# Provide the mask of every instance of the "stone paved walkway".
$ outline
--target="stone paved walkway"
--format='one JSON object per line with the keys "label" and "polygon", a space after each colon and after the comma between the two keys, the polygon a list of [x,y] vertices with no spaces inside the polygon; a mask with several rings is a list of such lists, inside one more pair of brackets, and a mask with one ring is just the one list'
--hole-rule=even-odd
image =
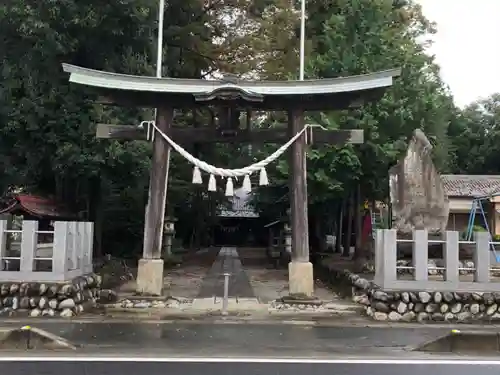
{"label": "stone paved walkway", "polygon": [[[193,254],[184,262],[180,266],[164,270],[164,292],[166,296],[180,297],[186,299],[194,299],[198,294],[203,281],[210,269],[219,252],[219,248],[201,249]],[[131,280],[120,287],[117,291],[119,295],[126,297],[135,294],[136,286],[136,280]]]}
{"label": "stone paved walkway", "polygon": [[255,298],[255,294],[244,269],[242,268],[242,264],[236,247],[222,247],[218,256],[208,273],[203,280],[197,298],[203,298],[224,297],[224,274],[229,274],[228,284],[229,283],[228,296],[236,298]]}
{"label": "stone paved walkway", "polygon": [[[196,298],[206,298],[223,297],[224,278],[223,274],[227,272],[231,274],[229,281],[229,297],[243,299],[256,299],[261,303],[266,304],[280,298],[288,295],[288,269],[276,269],[272,268],[268,261],[263,249],[223,247],[220,252],[212,267],[203,280],[198,294]],[[315,285],[315,296],[326,302],[338,299],[337,295],[327,288],[317,279]]]}
{"label": "stone paved walkway", "polygon": [[244,248],[225,247],[211,250],[212,263],[210,268],[207,257],[204,264],[200,266],[194,261],[166,271],[165,278],[165,294],[176,299],[165,302],[143,301],[138,297],[134,297],[130,294],[122,294],[126,299],[119,303],[121,307],[160,308],[167,308],[171,314],[192,314],[205,312],[209,313],[220,311],[223,303],[224,283],[224,272],[230,273],[229,281],[228,310],[240,314],[278,313],[278,314],[294,312],[305,313],[323,313],[337,315],[358,314],[358,306],[352,302],[341,299],[336,293],[329,289],[318,280],[315,281],[315,296],[324,302],[322,306],[307,308],[289,305],[274,301],[288,295],[288,269],[274,269],[269,262],[264,249],[258,248]]}
{"label": "stone paved walkway", "polygon": [[[239,249],[240,258],[244,269],[249,279],[255,294],[261,303],[267,303],[288,295],[288,272],[287,268],[276,269],[271,266],[268,261],[264,249],[256,249],[249,248],[247,249]],[[339,299],[337,295],[326,287],[321,281],[315,279],[315,296],[323,301],[328,302]]]}

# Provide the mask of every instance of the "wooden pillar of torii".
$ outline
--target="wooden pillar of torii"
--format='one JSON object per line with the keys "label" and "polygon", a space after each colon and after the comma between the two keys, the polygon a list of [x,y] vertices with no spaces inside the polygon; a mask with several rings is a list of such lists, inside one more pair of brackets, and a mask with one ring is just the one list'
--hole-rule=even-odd
{"label": "wooden pillar of torii", "polygon": [[[399,70],[384,71],[368,75],[318,80],[296,81],[247,81],[228,79],[214,81],[165,78],[135,77],[92,70],[64,64],[63,69],[70,74],[70,82],[91,86],[99,90],[103,104],[158,108],[156,123],[157,127],[179,144],[220,142],[225,143],[272,143],[283,144],[304,127],[304,112],[339,109],[362,105],[367,101],[379,98],[399,74]],[[148,204],[146,210],[143,256],[139,263],[137,292],[150,295],[161,295],[163,287],[163,262],[161,255],[163,212],[162,208],[166,203],[167,183],[166,177],[168,167],[166,160],[170,148],[160,135],[155,135],[153,143],[153,154]],[[291,166],[290,191],[292,240],[292,257],[289,267],[289,293],[312,296],[314,292],[313,269],[309,259],[306,168],[306,138],[303,134],[293,145],[289,153]],[[254,130],[237,126],[230,128],[176,128],[173,123],[173,109],[184,109],[207,105],[249,110],[287,110],[289,119],[287,127]],[[338,145],[363,142],[363,132],[359,130],[325,130],[314,128],[307,131],[314,143],[325,143]],[[146,130],[134,125],[114,125],[98,124],[97,137],[123,140],[146,139]]]}

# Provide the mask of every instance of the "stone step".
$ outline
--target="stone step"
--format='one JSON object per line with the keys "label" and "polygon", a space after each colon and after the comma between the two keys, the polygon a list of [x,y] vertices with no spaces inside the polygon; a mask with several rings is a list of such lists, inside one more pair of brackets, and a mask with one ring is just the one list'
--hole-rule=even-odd
{"label": "stone step", "polygon": [[[256,311],[260,311],[264,309],[266,305],[260,304],[256,298],[228,298],[228,310],[246,311],[251,312]],[[216,298],[195,298],[190,306],[191,310],[218,310],[222,309],[223,303],[223,298],[218,297]]]}
{"label": "stone step", "polygon": [[347,313],[359,314],[363,313],[365,309],[362,305],[353,302],[342,300],[338,300],[340,301],[334,301],[324,304],[323,307],[334,312],[342,313],[349,314]]}
{"label": "stone step", "polygon": [[358,315],[363,313],[364,307],[358,304],[349,301],[338,299],[340,300],[326,301],[319,305],[317,304],[289,304],[278,301],[273,302],[269,306],[269,311],[276,312],[284,312],[288,313],[292,312],[301,313],[329,314],[340,315]]}

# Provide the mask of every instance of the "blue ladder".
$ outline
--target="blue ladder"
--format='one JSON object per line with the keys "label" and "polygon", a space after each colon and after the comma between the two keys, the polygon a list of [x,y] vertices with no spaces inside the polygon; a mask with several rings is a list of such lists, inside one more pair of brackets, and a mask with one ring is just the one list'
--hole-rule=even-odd
{"label": "blue ladder", "polygon": [[499,263],[500,261],[500,255],[496,251],[494,244],[492,242],[492,238],[490,230],[481,199],[474,199],[472,205],[471,210],[469,215],[467,231],[466,236],[466,241],[472,241],[473,231],[477,209],[479,208],[483,221],[486,231],[487,229],[491,249],[494,255],[496,262]]}

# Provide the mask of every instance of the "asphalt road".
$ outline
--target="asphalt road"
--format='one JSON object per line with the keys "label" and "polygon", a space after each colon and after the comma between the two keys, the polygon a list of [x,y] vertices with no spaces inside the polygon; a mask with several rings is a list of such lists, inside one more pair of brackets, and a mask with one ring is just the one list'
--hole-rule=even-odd
{"label": "asphalt road", "polygon": [[[409,349],[448,333],[450,329],[421,326],[417,328],[316,327],[293,325],[199,324],[180,323],[170,324],[148,323],[40,323],[31,325],[68,339],[77,346],[76,350],[49,351],[43,350],[14,351],[10,350],[0,351],[0,374],[17,375],[163,375],[167,374],[184,375],[235,375],[365,375],[500,375],[500,360],[492,361],[499,357],[493,354],[489,356],[421,353]],[[14,328],[18,323],[10,323]]]}
{"label": "asphalt road", "polygon": [[2,361],[0,365],[2,372],[11,375],[59,375],[63,374],[82,375],[135,375],[139,374],[156,375],[174,374],[179,375],[280,375],[371,375],[420,375],[424,374],[441,375],[497,375],[500,371],[500,361],[494,362],[477,362],[457,361],[439,362],[413,361],[403,362],[393,361],[369,363],[369,361],[292,361],[285,362],[269,361],[213,361],[207,362],[201,361],[147,361],[141,362],[125,361],[52,361],[48,360],[40,361],[27,361],[13,360],[11,361]]}
{"label": "asphalt road", "polygon": [[340,355],[384,355],[397,356],[408,347],[414,347],[448,333],[450,329],[440,329],[423,327],[410,329],[406,328],[316,327],[297,325],[205,324],[193,324],[178,322],[173,324],[115,323],[33,323],[31,325],[67,339],[79,348],[78,353],[85,353],[89,355],[104,353],[109,356],[122,355],[168,357],[226,357],[240,358],[248,356],[262,358],[336,358]]}

